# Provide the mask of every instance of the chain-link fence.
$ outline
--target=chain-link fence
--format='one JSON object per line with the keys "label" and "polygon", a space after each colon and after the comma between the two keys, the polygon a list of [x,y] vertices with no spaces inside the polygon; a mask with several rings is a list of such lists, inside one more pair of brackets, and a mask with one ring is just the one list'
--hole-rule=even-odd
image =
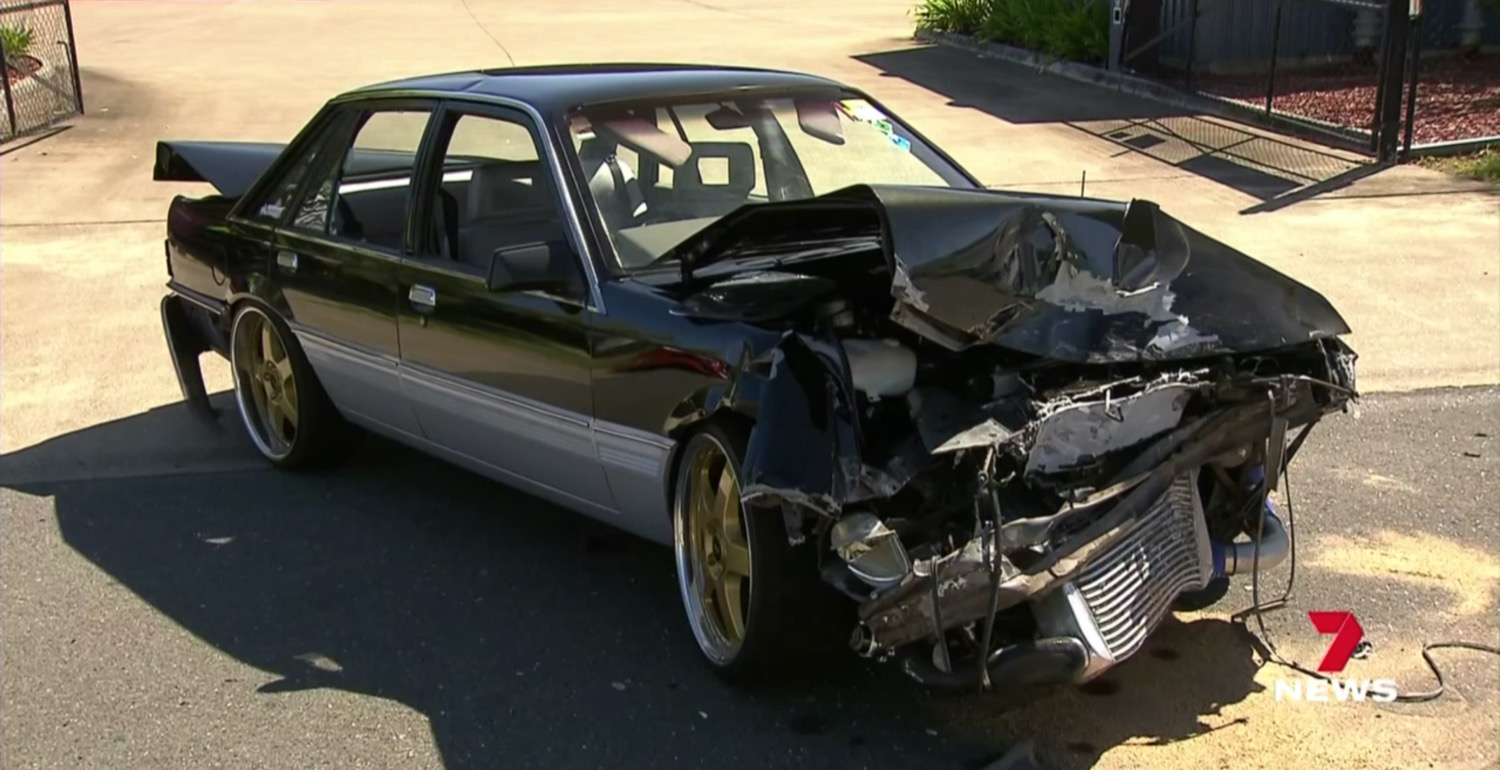
{"label": "chain-link fence", "polygon": [[0,142],[50,126],[63,119],[82,113],[83,107],[69,0],[35,0],[31,2],[0,2],[0,56],[4,62],[3,108],[0,112]]}
{"label": "chain-link fence", "polygon": [[1120,62],[1122,67],[1262,115],[1282,128],[1323,135],[1322,139],[1373,151],[1379,87],[1382,81],[1381,50],[1386,42],[1385,11],[1392,0],[1129,0]]}
{"label": "chain-link fence", "polygon": [[[1500,13],[1484,10],[1500,0],[1116,0],[1117,67],[1220,102],[1228,112],[1295,133],[1389,159],[1395,155],[1399,143],[1452,141],[1492,135],[1500,131],[1500,57],[1472,54],[1500,42]],[[1419,84],[1417,101],[1408,104],[1413,87]]]}

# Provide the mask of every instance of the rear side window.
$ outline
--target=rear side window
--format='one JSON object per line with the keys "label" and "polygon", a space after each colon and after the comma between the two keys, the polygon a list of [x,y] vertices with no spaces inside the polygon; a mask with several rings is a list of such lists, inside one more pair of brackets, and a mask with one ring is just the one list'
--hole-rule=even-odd
{"label": "rear side window", "polygon": [[425,109],[368,110],[360,119],[351,143],[338,159],[330,157],[312,167],[318,170],[292,218],[292,227],[393,251],[401,249],[416,157],[431,113]]}
{"label": "rear side window", "polygon": [[[423,108],[402,110],[386,110],[369,112],[361,124],[352,144],[352,150],[361,151],[393,153],[392,160],[405,161],[409,169],[416,151],[420,144],[431,113]],[[346,171],[358,166],[350,163],[351,156],[346,159]]]}

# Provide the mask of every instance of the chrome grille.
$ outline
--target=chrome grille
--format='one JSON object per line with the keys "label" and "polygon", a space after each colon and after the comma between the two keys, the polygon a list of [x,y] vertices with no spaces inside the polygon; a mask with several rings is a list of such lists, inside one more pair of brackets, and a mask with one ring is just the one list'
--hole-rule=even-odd
{"label": "chrome grille", "polygon": [[1206,525],[1196,488],[1196,471],[1177,478],[1158,502],[1140,519],[1137,527],[1086,566],[1075,583],[1099,636],[1116,663],[1135,653],[1170,610],[1173,601],[1182,591],[1204,587],[1211,576],[1212,564]]}

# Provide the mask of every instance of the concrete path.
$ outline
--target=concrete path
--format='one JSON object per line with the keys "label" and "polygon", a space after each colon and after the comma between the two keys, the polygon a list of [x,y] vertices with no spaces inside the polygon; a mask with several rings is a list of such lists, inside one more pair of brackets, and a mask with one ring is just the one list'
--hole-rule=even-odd
{"label": "concrete path", "polygon": [[[556,510],[390,451],[324,480],[264,474],[231,420],[216,434],[184,418],[157,322],[165,206],[173,193],[202,194],[202,188],[149,181],[157,138],[285,141],[335,91],[413,73],[580,60],[701,61],[810,69],[867,88],[994,186],[1072,192],[1085,171],[1090,195],[1153,198],[1200,230],[1247,250],[1328,295],[1352,323],[1367,391],[1500,382],[1500,210],[1496,197],[1423,169],[1392,169],[1305,201],[1285,181],[1357,177],[1350,160],[962,53],[912,44],[907,0],[778,1],[344,0],[74,0],[88,115],[55,137],[0,146],[0,477],[4,492],[3,746],[5,766],[449,766],[634,764],[638,758],[705,764],[718,746],[770,746],[797,766],[917,765],[926,756],[964,765],[1022,735],[1042,733],[1070,766],[1194,766],[1299,764],[1303,745],[1350,735],[1365,749],[1344,767],[1404,767],[1423,750],[1462,760],[1452,739],[1486,750],[1466,699],[1424,712],[1310,711],[1294,720],[1257,692],[1274,673],[1240,665],[1223,692],[1224,662],[1200,636],[1189,669],[1209,687],[1183,703],[1153,684],[1121,705],[1084,706],[1086,730],[1006,722],[976,706],[914,704],[895,681],[869,686],[856,668],[838,689],[753,701],[725,692],[690,668],[661,554],[615,556],[599,576],[539,596],[504,587],[561,579],[549,571],[570,558]],[[1353,539],[1333,542],[1311,574],[1332,588],[1305,596],[1360,610],[1365,591],[1406,596],[1383,612],[1406,667],[1426,632],[1494,628],[1492,591],[1452,612],[1415,601],[1493,573],[1486,504],[1495,494],[1454,449],[1494,415],[1495,397],[1392,396],[1390,418],[1341,434],[1359,453],[1328,443],[1314,487],[1365,490],[1312,529]],[[489,517],[497,507],[532,524],[526,548],[505,546],[514,525]],[[1249,141],[1261,166],[1201,150]],[[640,645],[656,642],[673,655],[635,670]],[[330,680],[327,658],[361,669],[353,683]],[[620,680],[631,694],[646,677],[660,692],[612,703]],[[211,391],[228,387],[227,368],[205,356]],[[1390,570],[1403,570],[1425,593],[1391,589]],[[1185,743],[1209,724],[1255,724]],[[1036,714],[1065,721],[1077,704],[1065,700]],[[1381,577],[1372,587],[1338,577],[1364,568]],[[1390,729],[1405,755],[1371,748]],[[578,601],[621,614],[575,613]],[[1409,533],[1407,520],[1444,515]],[[838,722],[856,701],[857,723]],[[1321,641],[1299,628],[1309,651]]]}

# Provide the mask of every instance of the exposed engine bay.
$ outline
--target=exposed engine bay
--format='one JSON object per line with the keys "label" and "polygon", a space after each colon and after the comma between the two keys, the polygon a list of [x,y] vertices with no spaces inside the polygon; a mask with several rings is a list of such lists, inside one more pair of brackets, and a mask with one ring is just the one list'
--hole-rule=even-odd
{"label": "exposed engine bay", "polygon": [[[1276,565],[1286,556],[1288,532],[1268,496],[1314,423],[1356,400],[1353,352],[1337,337],[1348,329],[1318,294],[1181,225],[1144,201],[1113,208],[1095,202],[979,196],[940,208],[908,205],[906,189],[850,189],[842,206],[756,206],[754,227],[733,223],[681,248],[686,313],[705,319],[732,319],[780,330],[784,337],[773,353],[748,364],[764,381],[742,474],[744,503],[779,510],[792,543],[818,549],[821,578],[859,605],[850,645],[863,656],[900,659],[907,674],[937,690],[992,688],[1004,683],[1083,682],[1131,656],[1172,608],[1233,574]],[[714,278],[706,256],[737,253],[749,267]],[[790,246],[762,233],[798,233]]]}

